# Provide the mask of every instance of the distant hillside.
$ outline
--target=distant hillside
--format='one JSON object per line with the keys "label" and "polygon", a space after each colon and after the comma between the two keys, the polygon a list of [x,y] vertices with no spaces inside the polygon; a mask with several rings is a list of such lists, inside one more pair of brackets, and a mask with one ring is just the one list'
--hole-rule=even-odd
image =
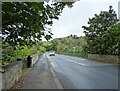
{"label": "distant hillside", "polygon": [[87,45],[86,38],[85,36],[78,37],[77,35],[72,35],[62,38],[57,38],[52,40],[51,42],[53,46],[53,50],[57,51],[57,52],[72,53],[80,53],[84,51],[84,49],[86,46]]}

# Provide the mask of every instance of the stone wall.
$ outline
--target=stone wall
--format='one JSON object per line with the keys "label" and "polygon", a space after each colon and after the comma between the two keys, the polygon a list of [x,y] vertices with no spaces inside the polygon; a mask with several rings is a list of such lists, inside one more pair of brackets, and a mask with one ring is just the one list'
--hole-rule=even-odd
{"label": "stone wall", "polygon": [[92,54],[88,54],[88,59],[93,60],[105,62],[118,64],[119,62],[120,64],[120,61],[119,56],[115,55],[104,55]]}
{"label": "stone wall", "polygon": [[[12,63],[8,65],[3,68],[0,68],[1,69],[0,74],[0,82],[1,80],[0,86],[0,91],[1,91],[1,89],[10,89],[15,83],[16,82],[22,77],[23,73],[23,69],[27,67],[27,63],[25,59],[21,61],[17,61],[13,62]],[[31,64],[32,62],[31,66],[32,66],[37,62],[39,58],[38,54],[36,54],[32,56],[32,61]]]}
{"label": "stone wall", "polygon": [[31,66],[32,66],[38,61],[39,57],[39,55],[37,54],[30,56],[32,57],[32,61]]}
{"label": "stone wall", "polygon": [[22,65],[23,67],[22,61],[16,61],[6,67],[5,70],[6,71],[2,73],[2,89],[7,89],[11,88],[14,84],[16,82],[20,79],[22,75],[22,69],[23,71],[22,67],[23,69]]}

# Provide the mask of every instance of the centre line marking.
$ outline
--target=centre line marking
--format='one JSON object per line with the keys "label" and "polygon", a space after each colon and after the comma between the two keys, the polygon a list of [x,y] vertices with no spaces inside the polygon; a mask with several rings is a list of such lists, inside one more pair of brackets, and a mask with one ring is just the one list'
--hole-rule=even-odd
{"label": "centre line marking", "polygon": [[77,64],[87,66],[86,64],[81,63],[73,61],[73,60],[63,58],[66,60]]}
{"label": "centre line marking", "polygon": [[52,61],[51,64],[54,68],[55,66],[53,62]]}

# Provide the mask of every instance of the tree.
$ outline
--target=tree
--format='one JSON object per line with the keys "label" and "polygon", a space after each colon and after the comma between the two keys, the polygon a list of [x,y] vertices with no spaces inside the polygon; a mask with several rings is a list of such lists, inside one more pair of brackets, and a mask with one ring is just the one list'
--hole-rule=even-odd
{"label": "tree", "polygon": [[53,19],[59,19],[59,17],[58,17],[62,12],[63,8],[67,5],[68,7],[72,7],[72,3],[74,2],[54,2],[50,4],[51,3],[43,2],[3,2],[2,5],[2,36],[1,36],[3,41],[9,43],[11,45],[15,45],[19,44],[22,45],[29,44],[33,44],[33,42],[36,42],[41,40],[41,36],[43,36],[48,40],[50,39],[52,34],[51,31],[45,26],[50,25],[50,27],[53,23]]}
{"label": "tree", "polygon": [[119,54],[120,40],[120,24],[117,24],[113,26],[109,29],[108,28],[108,32],[107,30],[102,36],[102,39],[105,43],[107,47],[106,50],[107,48],[106,52],[107,54],[111,54],[114,55],[112,54],[117,55]]}
{"label": "tree", "polygon": [[88,53],[103,54],[109,54],[108,51],[108,47],[110,47],[113,40],[112,38],[115,36],[110,33],[112,31],[110,31],[113,26],[118,22],[117,16],[115,12],[112,7],[113,6],[109,6],[109,11],[101,11],[99,15],[95,14],[96,15],[92,18],[90,19],[89,17],[88,25],[90,26],[85,26],[81,27],[85,30],[84,32],[87,37],[88,48],[86,49],[88,49]]}
{"label": "tree", "polygon": [[84,48],[86,44],[87,46],[86,42],[85,37],[78,37],[77,35],[77,39],[75,35],[71,36],[72,35],[62,38],[58,38],[54,39],[51,41],[53,47],[53,51],[54,50],[58,52],[69,53],[77,52],[75,53],[80,53],[81,51],[82,49],[83,51],[83,46]]}
{"label": "tree", "polygon": [[[16,57],[20,57],[22,58],[28,55],[28,54],[31,55],[38,52],[43,52],[47,49],[44,46],[37,44],[41,42],[41,37],[43,36],[48,40],[50,39],[52,34],[51,31],[47,26],[52,26],[53,22],[53,19],[59,19],[59,17],[63,10],[65,6],[72,7],[72,3],[75,3],[73,2],[54,2],[50,3],[45,1],[43,2],[3,2],[2,5],[2,32],[0,35],[0,36],[2,39],[2,57],[0,57],[5,63],[5,61],[9,62],[17,59],[16,58]],[[48,1],[50,0],[46,0]]]}

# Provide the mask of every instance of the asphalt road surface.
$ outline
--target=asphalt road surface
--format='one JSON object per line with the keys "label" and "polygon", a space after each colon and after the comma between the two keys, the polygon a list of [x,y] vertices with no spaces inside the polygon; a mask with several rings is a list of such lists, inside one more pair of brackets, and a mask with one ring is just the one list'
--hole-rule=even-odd
{"label": "asphalt road surface", "polygon": [[65,90],[66,89],[118,89],[118,66],[116,65],[103,63],[95,61],[85,59],[76,57],[69,56],[57,54],[54,56],[49,56],[49,53],[45,53],[52,62],[52,65],[61,83]]}

